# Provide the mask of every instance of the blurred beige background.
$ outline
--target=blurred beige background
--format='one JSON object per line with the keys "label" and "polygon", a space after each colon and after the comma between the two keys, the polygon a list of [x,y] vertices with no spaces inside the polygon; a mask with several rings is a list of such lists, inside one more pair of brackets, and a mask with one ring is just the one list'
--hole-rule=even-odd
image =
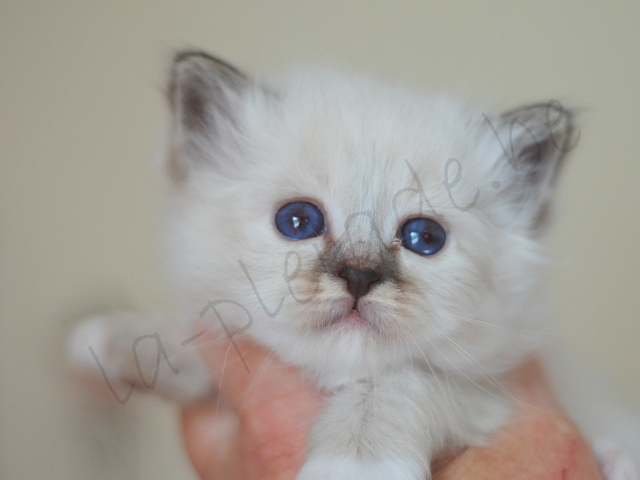
{"label": "blurred beige background", "polygon": [[202,47],[250,71],[275,71],[298,60],[327,62],[413,83],[498,99],[506,106],[549,98],[584,107],[581,143],[563,174],[559,221],[549,240],[556,260],[548,275],[558,321],[551,327],[585,366],[609,374],[623,393],[640,409],[640,249],[640,158],[639,112],[640,108],[640,2],[618,2],[322,2],[278,1],[274,2],[74,1],[39,2],[3,0],[0,4],[0,471],[1,479],[194,479],[180,447],[176,410],[158,400],[136,396],[126,406],[84,399],[62,373],[61,344],[69,325],[82,314],[122,307],[143,309],[169,307],[171,294],[163,288],[157,243],[159,200],[164,180],[155,162],[167,116],[163,92],[168,62],[174,48]]}

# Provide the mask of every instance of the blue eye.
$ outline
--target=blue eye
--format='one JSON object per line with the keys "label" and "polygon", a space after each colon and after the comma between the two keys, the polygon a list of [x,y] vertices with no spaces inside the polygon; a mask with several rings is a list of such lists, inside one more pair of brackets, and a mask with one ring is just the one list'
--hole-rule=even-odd
{"label": "blue eye", "polygon": [[277,211],[275,220],[277,228],[284,236],[294,240],[299,240],[306,239],[318,236],[324,233],[325,227],[324,218],[322,213],[318,207],[308,202],[302,201],[297,201],[285,205]]}
{"label": "blue eye", "polygon": [[446,238],[446,234],[442,226],[433,220],[428,218],[415,218],[407,221],[401,228],[401,237],[403,246],[417,254],[424,255],[432,255],[439,251],[444,246]]}

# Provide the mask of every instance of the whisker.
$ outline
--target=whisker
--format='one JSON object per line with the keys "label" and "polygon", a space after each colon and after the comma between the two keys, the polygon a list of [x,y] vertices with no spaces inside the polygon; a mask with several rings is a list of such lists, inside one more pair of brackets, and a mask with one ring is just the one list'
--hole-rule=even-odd
{"label": "whisker", "polygon": [[[438,375],[433,368],[431,364],[427,358],[424,352],[419,345],[415,339],[416,338],[412,338],[412,339],[421,355],[426,363],[428,367],[435,379],[444,397],[446,398],[447,394],[443,385],[440,378],[441,375]],[[449,377],[445,376],[445,380],[447,383],[447,387],[450,392],[451,389],[448,378]]]}
{"label": "whisker", "polygon": [[465,349],[448,336],[431,325],[429,326],[467,358],[480,374],[486,378],[491,383],[504,393],[514,400],[519,401],[489,372]]}
{"label": "whisker", "polygon": [[[457,318],[467,322],[496,328],[506,332],[514,336],[530,339],[535,339],[537,335],[560,336],[565,336],[566,334],[562,332],[557,332],[541,330],[524,330],[520,332],[514,331],[505,325],[502,325],[484,321],[452,312],[451,314]],[[526,335],[527,333],[532,336]]]}
{"label": "whisker", "polygon": [[[425,335],[423,338],[429,342],[459,373],[477,387],[481,390],[493,397],[501,399],[503,398],[481,385],[469,376],[464,372],[448,358],[436,344],[427,337]],[[517,405],[521,405],[521,402],[510,394],[508,395],[514,399]]]}
{"label": "whisker", "polygon": [[226,366],[228,359],[229,353],[232,347],[231,343],[227,348],[221,370],[220,376],[218,380],[218,393],[216,401],[215,417],[217,418],[220,406],[220,403],[222,395],[223,382]]}
{"label": "whisker", "polygon": [[275,357],[275,354],[273,350],[271,350],[261,364],[257,371],[254,373],[250,383],[245,393],[245,396],[243,400],[241,405],[243,406],[249,397],[252,390],[256,384],[261,375],[264,374],[265,370],[272,364]]}

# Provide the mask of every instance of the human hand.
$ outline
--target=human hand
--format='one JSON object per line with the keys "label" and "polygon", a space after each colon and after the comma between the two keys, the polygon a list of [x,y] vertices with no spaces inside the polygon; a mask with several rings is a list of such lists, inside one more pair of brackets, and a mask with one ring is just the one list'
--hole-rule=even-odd
{"label": "human hand", "polygon": [[[263,348],[247,341],[235,340],[250,372],[227,341],[220,342],[205,334],[201,347],[223,394],[218,403],[188,408],[183,411],[183,429],[186,448],[197,471],[203,480],[292,480],[305,461],[307,439],[315,418],[322,408],[323,399],[313,386],[304,381],[296,369],[282,363]],[[539,363],[531,360],[512,373],[511,392],[518,401],[513,417],[484,447],[469,448],[453,458],[441,459],[434,467],[434,480],[534,479],[593,480],[602,478],[599,468],[587,444],[575,426],[565,415],[553,399]]]}
{"label": "human hand", "polygon": [[184,409],[182,415],[184,439],[188,453],[197,472],[203,480],[292,480],[304,462],[306,454],[306,442],[315,418],[322,408],[323,398],[312,385],[305,382],[296,369],[281,362],[262,347],[244,340],[234,340],[242,354],[240,359],[229,341],[216,340],[207,333],[200,336],[203,353],[222,394],[221,400],[208,404]]}
{"label": "human hand", "polygon": [[510,391],[517,402],[514,413],[507,424],[494,435],[486,446],[467,449],[452,460],[440,462],[433,480],[463,480],[467,479],[482,480],[508,479],[527,480],[603,480],[600,468],[588,444],[577,428],[555,400],[546,381],[541,365],[537,360],[531,359],[510,374]]}

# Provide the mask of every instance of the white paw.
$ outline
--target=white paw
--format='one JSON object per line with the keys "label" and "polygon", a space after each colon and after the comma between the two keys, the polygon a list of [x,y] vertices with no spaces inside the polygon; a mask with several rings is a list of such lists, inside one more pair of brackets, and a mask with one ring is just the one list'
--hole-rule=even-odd
{"label": "white paw", "polygon": [[98,361],[108,376],[117,376],[119,373],[116,364],[108,361],[110,356],[109,347],[109,333],[108,324],[104,317],[98,315],[88,318],[78,325],[73,331],[69,339],[67,346],[67,351],[68,357],[73,367],[83,371],[95,374],[100,372]]}
{"label": "white paw", "polygon": [[429,474],[413,462],[397,460],[362,460],[349,456],[340,456],[318,455],[308,459],[298,474],[295,480],[425,480]]}
{"label": "white paw", "polygon": [[594,441],[592,446],[606,480],[639,480],[640,476],[638,471],[638,467],[631,456],[612,440],[604,438],[599,438]]}

